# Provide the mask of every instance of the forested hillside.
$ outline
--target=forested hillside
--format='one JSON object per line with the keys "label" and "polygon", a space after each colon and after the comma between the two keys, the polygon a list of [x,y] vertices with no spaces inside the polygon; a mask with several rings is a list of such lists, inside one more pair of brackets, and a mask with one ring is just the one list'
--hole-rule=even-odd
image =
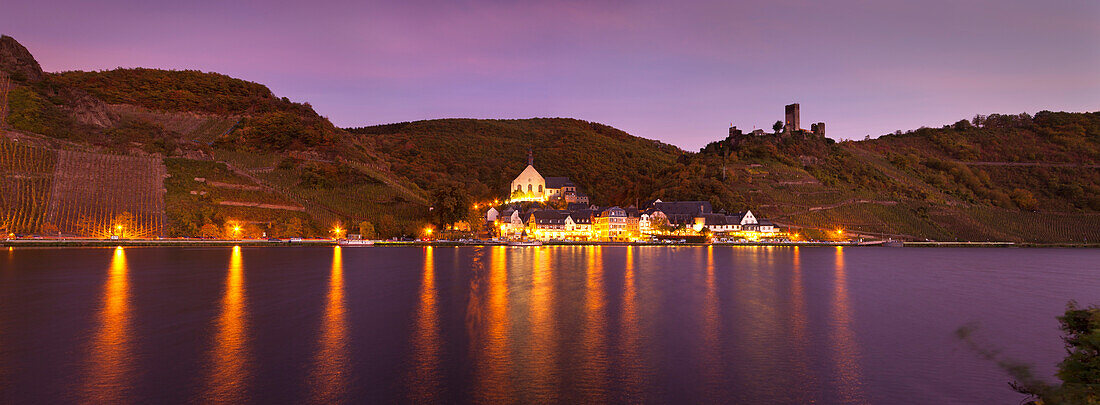
{"label": "forested hillside", "polygon": [[[381,237],[414,234],[432,219],[432,194],[441,189],[458,190],[474,201],[506,196],[508,182],[524,168],[529,150],[543,176],[569,176],[596,204],[629,206],[650,199],[709,200],[718,210],[751,210],[810,237],[829,237],[837,228],[871,237],[912,239],[1100,243],[1100,113],[1043,113],[980,116],[938,128],[923,128],[856,142],[838,142],[805,134],[770,134],[715,141],[696,154],[596,123],[562,118],[507,120],[442,119],[343,129],[334,126],[309,105],[278,97],[263,85],[215,73],[145,69],[44,73],[29,51],[10,37],[0,36],[0,215],[2,230],[32,233],[79,231],[124,219],[145,231],[176,236],[326,236],[334,224],[353,231],[361,223]],[[90,167],[91,180],[80,182],[81,167]],[[131,193],[130,184],[141,184],[141,193]],[[227,235],[227,229],[238,229],[247,235]],[[97,203],[82,205],[73,201],[86,199]]]}
{"label": "forested hillside", "polygon": [[682,152],[678,148],[655,141],[636,137],[606,125],[573,119],[551,118],[536,118],[519,120],[491,120],[451,119],[411,122],[349,129],[375,150],[392,158],[393,171],[414,181],[423,189],[446,183],[459,183],[475,197],[490,198],[507,195],[508,184],[526,165],[529,150],[533,152],[536,167],[543,176],[568,176],[597,203],[629,205],[648,195],[656,180],[655,175],[670,165]]}
{"label": "forested hillside", "polygon": [[[29,166],[21,161],[0,162],[5,176],[0,227],[5,231],[29,233],[95,234],[78,225],[91,221],[110,223],[123,212],[140,224],[141,235],[212,236],[326,236],[335,224],[352,229],[365,220],[385,236],[409,233],[423,225],[428,211],[425,191],[388,171],[389,163],[316,113],[311,106],[275,96],[266,86],[214,73],[144,69],[120,69],[97,72],[44,73],[29,51],[9,36],[0,38],[0,97],[6,108],[0,110],[0,134],[13,153],[0,155],[0,159],[26,159],[16,151],[33,150],[44,156],[83,156],[106,165],[92,165],[103,173],[89,171],[83,184],[64,181],[72,170],[55,170],[51,160]],[[129,198],[137,195],[126,188],[134,184],[155,184],[159,192],[152,201]],[[133,170],[123,154],[154,162],[167,170]],[[128,173],[128,182],[112,182],[114,173]],[[71,195],[78,195],[89,203],[74,207]],[[50,185],[63,186],[58,193],[50,193]],[[239,228],[239,234],[227,235],[225,230]],[[160,216],[152,216],[145,207],[153,207]]]}
{"label": "forested hillside", "polygon": [[742,143],[730,138],[712,143],[681,161],[660,176],[663,181],[652,194],[654,198],[707,199],[717,206],[732,210],[751,208],[782,223],[806,228],[807,233],[825,236],[827,230],[840,228],[873,236],[909,239],[960,240],[999,240],[1041,242],[1100,243],[1100,113],[1057,113],[1045,111],[1035,114],[980,116],[939,128],[923,128],[856,142],[840,142],[812,137],[772,135],[750,138]]}

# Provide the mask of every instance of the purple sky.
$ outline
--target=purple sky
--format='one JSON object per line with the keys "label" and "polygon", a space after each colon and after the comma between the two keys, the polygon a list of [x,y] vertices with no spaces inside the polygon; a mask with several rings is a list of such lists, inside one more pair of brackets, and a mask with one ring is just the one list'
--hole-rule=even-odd
{"label": "purple sky", "polygon": [[1034,112],[1041,110],[1100,111],[1100,1],[1029,0],[817,1],[572,1],[397,1],[387,4],[359,1],[324,2],[194,1],[43,1],[6,1],[0,16],[0,33],[11,35],[28,47],[47,71],[148,67],[215,71],[268,85],[277,95],[308,102],[341,127],[446,117],[510,118],[565,116],[606,123],[643,137],[658,139],[690,150],[724,137],[731,122],[743,129],[770,128],[790,102],[801,103],[803,127],[825,120],[830,138],[844,139],[949,123],[975,114]]}

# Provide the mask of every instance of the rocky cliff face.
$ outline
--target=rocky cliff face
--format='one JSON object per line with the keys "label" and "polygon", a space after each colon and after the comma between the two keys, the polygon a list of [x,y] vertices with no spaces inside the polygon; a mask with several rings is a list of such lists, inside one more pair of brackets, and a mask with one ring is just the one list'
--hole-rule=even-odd
{"label": "rocky cliff face", "polygon": [[78,122],[102,128],[106,128],[115,124],[117,120],[115,114],[112,114],[108,105],[99,99],[82,90],[76,89],[66,91],[66,94],[69,103],[61,108],[66,111]]}
{"label": "rocky cliff face", "polygon": [[11,78],[16,81],[23,81],[36,82],[41,80],[44,76],[42,69],[38,63],[27,49],[13,38],[8,36],[0,36],[0,70],[8,73]]}

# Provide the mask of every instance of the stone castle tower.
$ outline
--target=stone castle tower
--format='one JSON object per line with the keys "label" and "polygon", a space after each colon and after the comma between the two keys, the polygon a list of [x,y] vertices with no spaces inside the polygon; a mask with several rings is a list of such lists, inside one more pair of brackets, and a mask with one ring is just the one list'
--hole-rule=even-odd
{"label": "stone castle tower", "polygon": [[[800,107],[798,103],[794,103],[785,106],[785,117],[782,132],[779,134],[782,139],[796,135],[800,135],[804,138],[808,138],[811,136],[819,138],[825,138],[825,122],[812,123],[809,130],[805,130],[800,127]],[[746,134],[731,123],[728,136],[726,142],[734,146],[740,145],[742,142],[751,137],[760,137],[766,135],[764,131],[760,129],[753,130],[751,133]]]}
{"label": "stone castle tower", "polygon": [[[805,134],[805,132],[800,126],[800,107],[798,103],[785,105],[785,114],[784,133],[789,134],[801,133]],[[825,122],[819,122],[817,123],[811,124],[810,133],[816,137],[823,138],[825,137]]]}
{"label": "stone castle tower", "polygon": [[784,133],[792,133],[800,131],[800,117],[799,104],[797,103],[785,105],[785,110]]}

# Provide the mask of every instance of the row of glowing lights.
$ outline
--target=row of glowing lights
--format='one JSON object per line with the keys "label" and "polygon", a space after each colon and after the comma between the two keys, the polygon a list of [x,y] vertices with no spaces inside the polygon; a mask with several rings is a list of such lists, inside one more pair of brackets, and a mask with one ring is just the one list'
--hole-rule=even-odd
{"label": "row of glowing lights", "polygon": [[[331,231],[336,238],[339,238],[346,230],[342,229],[338,224]],[[423,231],[425,236],[430,237],[433,233],[433,228],[427,226]],[[232,229],[234,233],[239,235],[242,230],[242,226],[236,225]],[[845,235],[845,234],[843,229],[837,229],[835,232],[839,238]],[[122,225],[116,225],[115,228],[120,235],[124,228]],[[800,238],[800,234],[795,233],[790,236],[796,240]],[[506,233],[506,225],[501,225],[501,231]],[[9,237],[13,238],[16,235],[13,233],[9,233]],[[568,232],[558,232],[563,234]],[[477,205],[475,205],[476,210]]]}
{"label": "row of glowing lights", "polygon": [[[336,225],[331,231],[337,238],[347,231]],[[427,226],[422,232],[429,237],[433,232],[433,228]],[[243,230],[239,225],[233,227],[233,232],[238,234]],[[845,232],[841,229],[837,229],[836,234],[839,236],[843,236]],[[121,233],[124,227],[120,225],[116,225],[116,229]],[[795,239],[799,239],[800,234],[796,233],[791,235]],[[501,232],[505,231],[506,225],[501,225]],[[9,237],[14,237],[15,233],[9,233]],[[558,232],[562,234],[566,232]]]}
{"label": "row of glowing lights", "polygon": [[[506,203],[525,201],[545,201],[544,197],[543,199],[537,199],[533,200],[529,199],[514,199],[506,201]],[[474,210],[478,210],[482,206],[489,206],[488,203],[476,203],[472,206]],[[837,237],[841,237],[845,236],[845,232],[842,228],[835,231]],[[424,234],[428,236],[432,235],[432,229],[429,227],[424,230]],[[802,236],[798,233],[793,233],[795,234],[791,234],[792,239],[797,240]],[[494,200],[491,206],[496,206],[500,204],[500,200]],[[505,226],[503,224],[500,231],[505,232]]]}

